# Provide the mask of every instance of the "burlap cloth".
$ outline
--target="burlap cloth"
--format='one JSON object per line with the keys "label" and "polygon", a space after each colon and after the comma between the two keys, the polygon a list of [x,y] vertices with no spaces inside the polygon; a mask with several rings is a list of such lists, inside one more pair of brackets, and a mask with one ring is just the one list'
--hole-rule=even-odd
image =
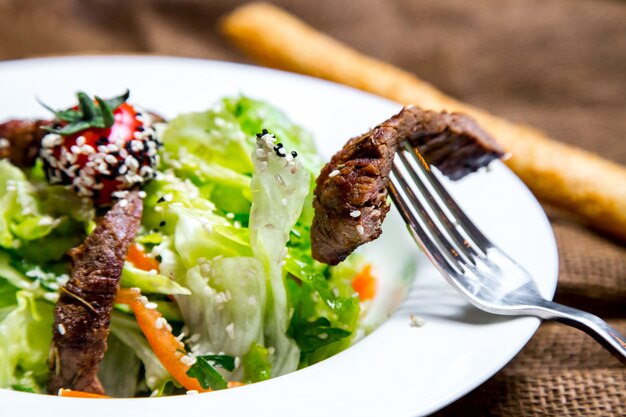
{"label": "burlap cloth", "polygon": [[[505,117],[539,127],[560,140],[588,149],[610,159],[626,165],[626,2],[599,0],[440,0],[294,1],[276,2],[319,29],[364,52],[412,71],[451,95]],[[216,28],[217,18],[241,2],[188,0],[116,0],[64,1],[0,0],[0,60],[34,56],[91,52],[104,53],[128,52],[170,54],[236,61],[244,59],[220,37]],[[626,415],[626,368],[588,337],[561,324],[544,324],[525,349],[504,369],[478,389],[441,411],[438,415],[502,415],[509,416],[560,415]],[[547,208],[560,251],[560,281],[556,299],[604,316],[622,332],[626,332],[626,247],[587,230],[563,214]]]}

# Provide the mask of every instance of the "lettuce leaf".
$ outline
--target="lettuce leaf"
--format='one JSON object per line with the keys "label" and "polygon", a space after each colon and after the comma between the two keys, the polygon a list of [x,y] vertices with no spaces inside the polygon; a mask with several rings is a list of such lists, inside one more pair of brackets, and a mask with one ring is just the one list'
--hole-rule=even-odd
{"label": "lettuce leaf", "polygon": [[263,346],[255,343],[251,347],[249,351],[242,357],[242,363],[244,370],[244,379],[246,383],[253,383],[263,381],[271,378],[271,364],[269,350]]}
{"label": "lettuce leaf", "polygon": [[36,190],[20,169],[12,165],[7,159],[0,160],[0,247],[15,249],[23,245],[25,241],[32,241],[46,236],[59,224],[59,220],[43,213],[39,202],[36,197]]}
{"label": "lettuce leaf", "polygon": [[[133,317],[127,315],[119,312],[113,312],[110,326],[112,334],[130,349],[143,364],[145,371],[145,381],[150,390],[160,390],[171,378],[169,372],[165,369],[148,343],[139,327]],[[117,368],[110,371],[119,372]]]}
{"label": "lettuce leaf", "polygon": [[265,271],[267,282],[267,305],[265,313],[265,326],[264,330],[266,345],[273,348],[272,367],[273,375],[281,375],[297,369],[300,351],[295,341],[287,336],[290,316],[283,272],[283,262],[287,252],[285,247],[291,230],[300,216],[305,199],[309,192],[310,174],[303,168],[299,159],[295,158],[283,148],[284,157],[279,157],[279,151],[273,151],[276,144],[275,139],[272,135],[267,134],[257,136],[257,147],[253,155],[255,170],[251,185],[253,199],[250,217],[250,239],[255,257],[260,260]]}
{"label": "lettuce leaf", "polygon": [[107,339],[107,350],[99,367],[98,377],[104,388],[107,395],[118,398],[131,398],[135,396],[139,389],[139,375],[141,362],[132,349],[118,338],[115,333],[110,333]]}
{"label": "lettuce leaf", "polygon": [[140,289],[142,293],[173,294],[192,294],[189,290],[168,277],[158,274],[152,274],[149,272],[135,267],[128,262],[125,262],[122,272],[120,285],[124,287],[135,287]]}
{"label": "lettuce leaf", "polygon": [[47,359],[52,335],[51,329],[53,324],[53,308],[51,304],[36,300],[32,294],[25,290],[21,290],[16,293],[17,306],[0,323],[0,388],[6,388],[16,385],[26,386],[38,392],[43,392],[48,375]]}

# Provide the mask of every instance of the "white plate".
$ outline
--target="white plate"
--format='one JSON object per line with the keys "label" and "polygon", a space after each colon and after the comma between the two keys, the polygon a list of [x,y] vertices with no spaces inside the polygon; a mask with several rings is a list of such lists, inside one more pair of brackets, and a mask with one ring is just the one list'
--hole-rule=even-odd
{"label": "white plate", "polygon": [[[111,416],[115,415],[158,416],[189,415],[252,416],[413,416],[433,412],[465,394],[493,375],[518,353],[538,327],[539,321],[533,318],[504,318],[491,316],[476,310],[452,290],[414,246],[395,212],[386,223],[383,238],[367,249],[387,277],[399,273],[397,266],[408,257],[419,256],[417,279],[408,298],[389,320],[355,346],[317,365],[270,381],[209,394],[152,399],[124,399],[100,401],[62,398],[0,390],[1,409],[13,411],[13,415]],[[294,121],[313,131],[323,153],[328,157],[349,138],[364,132],[399,111],[399,105],[356,90],[311,78],[255,67],[209,61],[160,57],[85,57],[26,60],[0,64],[0,119],[47,115],[33,98],[38,97],[55,108],[73,103],[74,93],[80,89],[103,96],[117,94],[128,86],[132,93],[132,100],[169,117],[181,112],[206,109],[221,96],[241,93],[270,101],[285,111]],[[535,276],[544,295],[551,299],[556,285],[558,265],[555,241],[549,224],[541,208],[525,186],[502,163],[495,163],[491,172],[480,172],[448,187],[490,238],[515,258]],[[409,314],[415,314],[427,320],[423,328],[409,326]]]}

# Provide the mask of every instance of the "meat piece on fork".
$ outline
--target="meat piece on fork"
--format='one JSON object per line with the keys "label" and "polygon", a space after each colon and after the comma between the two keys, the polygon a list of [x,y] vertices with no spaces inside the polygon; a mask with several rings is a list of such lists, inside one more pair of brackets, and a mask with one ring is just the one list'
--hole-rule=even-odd
{"label": "meat piece on fork", "polygon": [[311,235],[313,257],[318,261],[333,265],[342,261],[359,246],[380,237],[382,223],[389,209],[387,187],[394,157],[400,144],[405,140],[418,149],[426,161],[440,169],[442,173],[452,179],[457,180],[503,156],[501,147],[469,117],[458,113],[426,111],[414,106],[409,106],[402,109],[399,113],[363,135],[349,140],[322,170],[318,177],[313,204],[315,211]]}

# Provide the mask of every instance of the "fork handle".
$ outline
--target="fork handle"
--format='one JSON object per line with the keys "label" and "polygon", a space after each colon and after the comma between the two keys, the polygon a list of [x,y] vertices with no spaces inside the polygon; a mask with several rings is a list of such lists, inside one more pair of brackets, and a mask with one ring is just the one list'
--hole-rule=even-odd
{"label": "fork handle", "polygon": [[587,312],[570,307],[550,301],[544,300],[538,305],[534,315],[546,320],[554,320],[577,328],[584,331],[595,339],[619,359],[622,363],[626,364],[626,338],[606,322],[597,316]]}

